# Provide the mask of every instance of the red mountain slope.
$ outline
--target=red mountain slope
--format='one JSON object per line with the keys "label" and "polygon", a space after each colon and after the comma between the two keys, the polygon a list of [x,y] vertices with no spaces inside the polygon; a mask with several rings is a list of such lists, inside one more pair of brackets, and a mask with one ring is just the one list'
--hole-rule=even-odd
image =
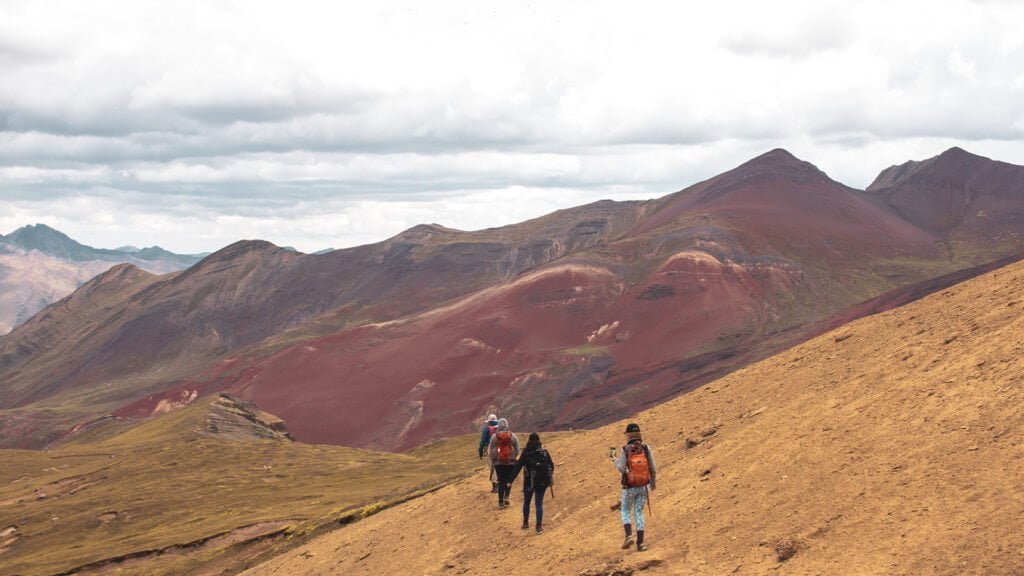
{"label": "red mountain slope", "polygon": [[393,322],[370,325],[294,345],[269,358],[234,357],[178,385],[169,395],[147,398],[120,413],[143,416],[164,398],[227,389],[285,417],[297,439],[395,449],[466,430],[481,414],[495,408],[524,427],[559,428],[592,425],[653,404],[806,337],[814,323],[894,287],[957,268],[936,245],[937,236],[910,223],[784,151],[775,150],[722,175],[641,207],[643,218],[618,237],[442,307]]}
{"label": "red mountain slope", "polygon": [[[35,420],[47,429],[39,433],[51,441],[63,428],[104,413],[145,394],[162,391],[173,382],[244,346],[248,354],[261,357],[292,342],[333,333],[353,325],[398,318],[495,284],[522,271],[593,244],[634,224],[637,203],[597,202],[505,228],[465,233],[434,226],[418,226],[385,242],[314,256],[294,253],[260,241],[241,241],[212,255],[184,272],[157,277],[149,284],[122,293],[120,305],[111,306],[102,301],[71,308],[58,304],[46,309],[32,321],[0,339],[0,410],[0,423],[17,420],[20,429]],[[0,442],[33,447],[48,441],[0,433]],[[85,288],[72,298],[88,302],[92,293]],[[85,324],[82,330],[68,331],[65,325]],[[49,414],[44,426],[38,414]],[[54,428],[53,419],[64,424]]]}
{"label": "red mountain slope", "polygon": [[[8,354],[43,325],[0,339],[0,378],[16,379],[18,394],[1,396],[5,408],[66,410],[78,418],[123,406],[116,414],[145,416],[155,409],[216,390],[233,392],[286,419],[298,440],[388,448],[405,447],[472,428],[480,414],[496,408],[523,427],[566,428],[605,422],[674,395],[801,340],[812,325],[887,291],[1024,249],[1021,243],[941,245],[950,233],[924,228],[902,217],[886,203],[838,183],[783,150],[774,150],[719,176],[660,199],[642,203],[599,202],[508,227],[471,232],[421,225],[382,243],[315,256],[292,253],[262,242],[243,242],[224,249],[183,273],[158,279],[103,316],[104,333],[71,347],[56,346],[37,357]],[[30,362],[45,369],[29,374],[23,369]]]}

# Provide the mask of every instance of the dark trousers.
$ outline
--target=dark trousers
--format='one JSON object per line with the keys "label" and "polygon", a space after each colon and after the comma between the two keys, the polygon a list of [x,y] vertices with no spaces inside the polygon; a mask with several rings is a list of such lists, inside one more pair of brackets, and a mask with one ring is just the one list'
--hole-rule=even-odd
{"label": "dark trousers", "polygon": [[503,501],[508,500],[510,493],[510,485],[515,469],[515,464],[495,464],[495,470],[498,480],[498,499],[499,505],[503,505]]}
{"label": "dark trousers", "polygon": [[534,500],[536,511],[536,524],[538,527],[542,525],[543,517],[543,500],[548,487],[536,490],[528,485],[524,487],[523,516],[524,524],[529,524],[531,498]]}

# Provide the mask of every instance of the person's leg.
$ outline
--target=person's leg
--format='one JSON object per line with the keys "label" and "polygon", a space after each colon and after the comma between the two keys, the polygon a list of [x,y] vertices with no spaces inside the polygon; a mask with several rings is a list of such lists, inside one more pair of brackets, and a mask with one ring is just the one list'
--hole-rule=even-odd
{"label": "person's leg", "polygon": [[543,531],[543,501],[546,490],[546,488],[535,492],[534,496],[535,500],[536,514],[536,530],[538,533]]}
{"label": "person's leg", "polygon": [[509,484],[507,465],[497,465],[495,467],[499,485],[498,490],[498,502],[499,508],[505,508],[505,502],[508,498]]}
{"label": "person's leg", "polygon": [[503,465],[504,473],[503,477],[500,481],[504,487],[504,505],[507,506],[510,504],[510,499],[512,478],[515,467],[514,465]]}
{"label": "person's leg", "polygon": [[528,484],[524,488],[523,494],[524,498],[522,510],[523,516],[523,521],[522,528],[526,530],[529,526],[530,506],[533,493]]}
{"label": "person's leg", "polygon": [[625,535],[624,542],[622,548],[624,549],[628,548],[633,544],[632,531],[632,527],[630,515],[633,505],[632,501],[633,499],[628,488],[623,487],[621,491],[620,512]]}
{"label": "person's leg", "polygon": [[648,495],[646,489],[642,488],[638,488],[635,495],[635,507],[634,512],[636,520],[637,536],[637,549],[640,551],[647,549],[644,545],[645,525],[644,508],[646,504]]}
{"label": "person's leg", "polygon": [[644,506],[646,505],[647,497],[646,491],[642,488],[634,488],[632,497],[633,512],[636,523],[635,526],[638,531],[645,529]]}

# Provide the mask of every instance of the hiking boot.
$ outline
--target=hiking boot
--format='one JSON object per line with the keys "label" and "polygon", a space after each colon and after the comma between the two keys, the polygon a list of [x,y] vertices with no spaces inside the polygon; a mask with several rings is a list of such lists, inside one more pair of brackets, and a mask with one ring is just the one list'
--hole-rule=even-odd
{"label": "hiking boot", "polygon": [[498,509],[503,510],[507,507],[505,505],[503,502],[499,502],[498,507]]}
{"label": "hiking boot", "polygon": [[492,483],[492,488],[491,493],[498,493],[498,484],[496,483]]}
{"label": "hiking boot", "polygon": [[647,551],[648,549],[647,545],[645,544],[638,544],[637,547],[637,551],[640,552]]}
{"label": "hiking boot", "polygon": [[505,506],[510,506],[510,500],[507,499],[503,501]]}
{"label": "hiking boot", "polygon": [[536,533],[539,534],[543,533],[544,530],[542,526],[538,525],[536,528]]}
{"label": "hiking boot", "polygon": [[622,546],[622,549],[628,549],[633,545],[635,541],[633,535],[628,535],[630,536],[626,536]]}
{"label": "hiking boot", "polygon": [[525,529],[524,530],[529,528],[529,523],[528,521],[524,521],[521,527],[521,529]]}

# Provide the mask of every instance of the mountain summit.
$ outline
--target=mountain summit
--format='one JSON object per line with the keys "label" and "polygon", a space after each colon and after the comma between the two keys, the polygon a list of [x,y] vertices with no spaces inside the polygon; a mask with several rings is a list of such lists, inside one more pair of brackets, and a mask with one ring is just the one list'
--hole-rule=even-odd
{"label": "mountain summit", "polygon": [[36,224],[22,227],[5,236],[0,235],[0,242],[5,242],[26,251],[37,250],[45,254],[58,258],[68,260],[85,260],[94,259],[94,249],[81,244],[59,231],[44,224]]}
{"label": "mountain summit", "polygon": [[922,161],[911,161],[883,170],[866,190],[868,195],[894,210],[911,223],[944,236],[946,240],[963,244],[987,244],[1010,241],[1024,231],[1024,208],[1020,207],[1024,194],[1024,167],[993,160],[953,147],[939,155]]}

